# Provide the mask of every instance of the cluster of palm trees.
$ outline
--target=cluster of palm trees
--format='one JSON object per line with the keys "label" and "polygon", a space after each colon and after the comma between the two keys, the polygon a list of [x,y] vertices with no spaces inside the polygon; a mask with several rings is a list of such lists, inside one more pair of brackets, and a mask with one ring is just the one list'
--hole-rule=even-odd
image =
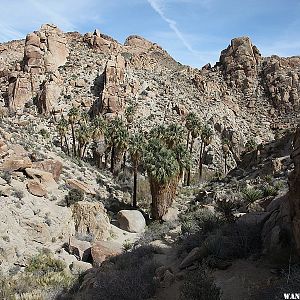
{"label": "cluster of palm trees", "polygon": [[197,138],[201,139],[199,158],[199,176],[202,176],[203,159],[206,148],[211,142],[213,133],[209,126],[201,124],[200,119],[193,113],[188,114],[186,118],[185,127],[174,123],[158,125],[146,133],[137,128],[129,130],[134,118],[134,110],[131,106],[127,108],[123,118],[118,117],[108,120],[101,115],[91,119],[87,113],[81,113],[77,107],[71,107],[66,117],[62,116],[57,125],[58,132],[62,149],[69,155],[83,159],[87,158],[91,153],[95,164],[100,168],[108,168],[112,174],[118,175],[120,171],[126,167],[126,161],[130,162],[133,178],[133,188],[132,203],[133,207],[137,207],[137,194],[138,172],[147,172],[152,198],[151,210],[153,219],[161,219],[171,205],[176,193],[179,183],[186,173],[186,183],[190,186],[190,179],[191,159],[193,152],[194,143]]}
{"label": "cluster of palm trees", "polygon": [[[203,173],[203,161],[207,146],[212,142],[213,132],[212,128],[207,124],[202,124],[199,117],[195,113],[191,112],[186,117],[185,126],[188,132],[187,139],[186,148],[189,149],[190,154],[192,157],[194,143],[197,138],[200,138],[201,142],[200,144],[199,159],[199,167],[198,165],[199,173],[199,180],[201,180]],[[189,187],[191,179],[191,170],[187,172],[186,183]]]}

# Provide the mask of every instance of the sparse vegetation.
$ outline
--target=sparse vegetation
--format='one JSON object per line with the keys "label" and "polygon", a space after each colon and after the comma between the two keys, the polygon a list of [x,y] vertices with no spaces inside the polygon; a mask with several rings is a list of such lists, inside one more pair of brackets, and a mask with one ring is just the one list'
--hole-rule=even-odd
{"label": "sparse vegetation", "polygon": [[69,288],[74,282],[75,278],[69,274],[65,272],[65,263],[54,258],[51,254],[45,253],[40,253],[29,260],[24,272],[19,272],[11,276],[7,277],[3,275],[0,275],[0,299],[12,300],[19,299],[54,299],[65,289]]}
{"label": "sparse vegetation", "polygon": [[264,196],[262,191],[256,188],[249,187],[251,188],[245,188],[242,192],[243,199],[248,203],[252,203],[260,199]]}
{"label": "sparse vegetation", "polygon": [[71,189],[65,197],[66,204],[68,207],[77,202],[85,200],[84,199],[84,195],[83,191],[82,191],[78,189]]}
{"label": "sparse vegetation", "polygon": [[220,289],[215,284],[213,279],[203,267],[191,272],[189,272],[186,277],[184,281],[183,285],[181,289],[181,300],[219,300],[221,295]]}

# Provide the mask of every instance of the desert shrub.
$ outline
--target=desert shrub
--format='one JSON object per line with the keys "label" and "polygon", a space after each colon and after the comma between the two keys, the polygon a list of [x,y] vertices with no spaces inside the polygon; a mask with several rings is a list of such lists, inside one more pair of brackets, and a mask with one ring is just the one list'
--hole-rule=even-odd
{"label": "desert shrub", "polygon": [[144,233],[143,233],[138,241],[138,244],[145,245],[147,245],[154,240],[163,239],[165,235],[169,233],[169,231],[175,228],[178,226],[178,222],[167,222],[161,223],[157,221],[153,221],[155,222],[150,223],[146,229]]}
{"label": "desert shrub", "polygon": [[206,271],[202,268],[195,271],[189,272],[187,275],[181,288],[181,300],[216,300],[220,299],[221,293],[219,288],[215,285],[212,277],[210,277]]}
{"label": "desert shrub", "polygon": [[2,177],[7,183],[8,184],[12,183],[11,182],[12,177],[11,172],[7,171],[4,171]]}
{"label": "desert shrub", "polygon": [[246,142],[245,147],[246,152],[249,152],[254,150],[257,149],[257,145],[258,146],[256,142],[256,141],[252,138],[250,139]]}
{"label": "desert shrub", "polygon": [[19,299],[55,299],[65,288],[69,288],[74,282],[74,277],[66,273],[64,270],[66,266],[63,262],[56,259],[51,254],[41,253],[30,259],[27,266],[24,271],[7,277],[3,275],[0,278],[0,299],[12,300]]}
{"label": "desert shrub", "polygon": [[50,136],[49,132],[45,129],[44,128],[40,130],[39,133],[39,134],[45,138],[49,138]]}
{"label": "desert shrub", "polygon": [[235,218],[234,217],[233,213],[234,211],[237,207],[235,203],[230,199],[217,199],[216,202],[216,211],[218,211],[228,223],[233,222]]}
{"label": "desert shrub", "polygon": [[65,265],[63,261],[58,260],[54,259],[52,255],[42,253],[39,254],[31,258],[28,265],[25,269],[25,272],[40,276],[43,276],[51,272],[59,272],[63,271],[66,266]]}
{"label": "desert shrub", "polygon": [[25,195],[23,191],[21,190],[14,190],[12,194],[12,195],[20,200],[23,198],[24,198]]}
{"label": "desert shrub", "polygon": [[154,279],[155,275],[155,271],[158,266],[153,259],[153,253],[154,249],[151,247],[140,247],[125,253],[111,259],[113,266],[105,270],[105,266],[101,267],[95,275],[95,282],[91,288],[81,290],[78,294],[75,290],[72,295],[68,294],[65,299],[94,299],[117,300],[142,300],[150,298],[154,295],[157,287],[157,283]]}
{"label": "desert shrub", "polygon": [[276,186],[273,186],[269,184],[265,184],[267,185],[263,185],[262,190],[263,196],[266,197],[271,196],[275,196],[273,197],[277,196],[278,192],[278,188],[277,190]]}
{"label": "desert shrub", "polygon": [[259,251],[261,244],[260,228],[257,224],[250,226],[249,224],[238,222],[239,223],[228,224],[224,226],[215,234],[210,236],[205,242],[206,245],[210,253],[219,258],[223,259],[244,258],[250,255]]}
{"label": "desert shrub", "polygon": [[71,189],[65,197],[65,200],[68,207],[73,204],[77,203],[75,202],[83,201],[84,199],[84,192],[78,189]]}
{"label": "desert shrub", "polygon": [[[299,265],[295,265],[288,269],[283,271],[280,278],[276,281],[270,286],[263,288],[256,292],[252,299],[257,300],[264,299],[271,300],[279,300],[284,299],[283,294],[293,294],[299,292],[300,280],[300,269]],[[288,299],[297,299],[292,297],[291,297]]]}
{"label": "desert shrub", "polygon": [[254,188],[247,188],[242,191],[242,193],[243,199],[248,203],[252,203],[262,198],[263,198],[263,194],[261,190]]}
{"label": "desert shrub", "polygon": [[205,235],[211,232],[220,227],[222,220],[215,214],[206,208],[201,208],[195,207],[197,208],[192,208],[188,211],[183,214],[180,215],[181,229],[182,233],[185,234],[194,234],[197,232],[201,231],[203,235]]}

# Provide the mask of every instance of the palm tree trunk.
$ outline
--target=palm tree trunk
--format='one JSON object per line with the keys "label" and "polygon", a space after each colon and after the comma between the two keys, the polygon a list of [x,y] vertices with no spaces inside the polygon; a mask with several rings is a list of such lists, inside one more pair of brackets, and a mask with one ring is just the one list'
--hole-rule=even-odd
{"label": "palm tree trunk", "polygon": [[60,146],[63,151],[63,135],[60,135]]}
{"label": "palm tree trunk", "polygon": [[190,137],[190,132],[188,131],[187,141],[186,146],[187,151],[188,149]]}
{"label": "palm tree trunk", "polygon": [[203,154],[205,147],[205,146],[203,141],[201,141],[200,151],[199,164],[199,181],[201,180],[202,176],[203,160]]}
{"label": "palm tree trunk", "polygon": [[76,142],[75,138],[74,125],[75,124],[71,123],[72,137],[73,143],[72,147],[73,145],[73,153],[75,157],[76,155],[76,146],[75,142]]}
{"label": "palm tree trunk", "polygon": [[180,176],[175,176],[175,177],[165,184],[162,184],[158,182],[153,178],[149,178],[152,198],[151,211],[152,218],[155,220],[161,220],[163,216],[167,213],[168,208],[171,206],[176,194],[176,192]]}
{"label": "palm tree trunk", "polygon": [[[188,170],[187,179],[187,186],[190,186],[191,173],[191,169]],[[192,137],[190,149],[190,155],[192,155],[193,150],[194,138]]]}
{"label": "palm tree trunk", "polygon": [[125,170],[126,162],[126,151],[125,151],[123,157],[123,161],[122,168],[123,172]]}
{"label": "palm tree trunk", "polygon": [[133,207],[136,208],[137,206],[137,168],[135,165],[134,169],[133,186]]}
{"label": "palm tree trunk", "polygon": [[88,143],[85,143],[83,150],[82,156],[82,160],[84,157],[87,149]]}
{"label": "palm tree trunk", "polygon": [[110,170],[112,174],[114,172],[115,158],[115,145],[112,145],[111,154],[111,161]]}
{"label": "palm tree trunk", "polygon": [[67,151],[67,153],[70,157],[70,153],[69,146],[66,135],[64,135],[64,138]]}

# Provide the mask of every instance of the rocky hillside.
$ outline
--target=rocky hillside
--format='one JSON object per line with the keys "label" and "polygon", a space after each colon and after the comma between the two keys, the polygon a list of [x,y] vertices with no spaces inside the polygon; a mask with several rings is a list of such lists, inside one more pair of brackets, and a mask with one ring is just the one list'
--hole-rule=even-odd
{"label": "rocky hillside", "polygon": [[220,60],[215,66],[206,65],[201,70],[184,66],[174,60],[158,45],[138,36],[129,36],[123,45],[98,31],[82,35],[78,33],[63,33],[55,25],[43,25],[40,30],[27,35],[26,40],[14,41],[0,45],[1,71],[1,100],[3,113],[20,114],[28,113],[59,116],[67,111],[72,105],[79,106],[94,115],[101,113],[108,116],[121,115],[129,104],[133,104],[137,110],[132,127],[141,126],[147,129],[155,123],[172,120],[180,122],[187,112],[194,111],[201,116],[203,122],[208,122],[216,130],[216,137],[208,150],[206,165],[215,171],[222,165],[220,141],[222,137],[230,140],[232,145],[231,166],[234,167],[242,152],[245,144],[252,137],[258,143],[271,141],[278,129],[291,127],[295,124],[299,110],[299,75],[300,57],[282,58],[275,56],[263,58],[247,36],[233,39],[227,49],[221,51]]}
{"label": "rocky hillside", "polygon": [[[220,287],[225,293],[224,299],[242,298],[251,286],[247,285],[233,297],[224,275],[213,271],[208,272],[215,277],[218,288],[203,271],[208,267],[221,270],[229,268],[228,275],[236,272],[237,265],[261,274],[259,281],[250,274],[257,285],[268,278],[270,267],[259,267],[255,271],[249,257],[280,258],[291,263],[297,262],[300,247],[299,226],[299,130],[294,130],[299,121],[300,103],[300,57],[282,58],[277,56],[263,57],[247,36],[236,38],[221,53],[219,62],[214,66],[208,64],[199,69],[180,64],[158,45],[138,36],[129,36],[123,45],[98,30],[82,35],[76,32],[64,33],[54,25],[45,24],[39,30],[27,35],[26,39],[0,44],[0,266],[0,299],[96,299],[100,294],[103,299],[179,299],[181,289],[187,284],[185,292],[188,300],[189,282],[203,282],[218,300]],[[114,171],[114,144],[107,146],[107,136],[92,123],[99,116],[104,116],[107,127],[119,126],[127,136],[142,129],[146,136],[155,125],[186,124],[188,113],[195,113],[213,132],[211,140],[202,148],[201,137],[191,141],[192,174],[191,187],[176,187],[183,169],[162,193],[170,189],[168,207],[164,207],[161,223],[150,222],[151,192],[161,186],[149,185],[147,179],[148,168],[134,164],[134,159],[120,151],[118,177]],[[132,209],[133,185],[139,180],[138,209]],[[96,144],[84,141],[87,127],[93,127]],[[205,172],[202,181],[198,181],[198,166],[203,163]],[[173,158],[171,146],[162,152]],[[127,109],[135,109],[129,123]],[[111,291],[111,282],[115,282],[116,290]],[[177,147],[175,136],[170,144]],[[121,126],[117,120],[127,119]],[[128,288],[128,279],[135,288]],[[278,278],[272,275],[271,280],[277,282]],[[75,142],[74,124],[77,125]],[[135,158],[139,158],[138,149]]]}

